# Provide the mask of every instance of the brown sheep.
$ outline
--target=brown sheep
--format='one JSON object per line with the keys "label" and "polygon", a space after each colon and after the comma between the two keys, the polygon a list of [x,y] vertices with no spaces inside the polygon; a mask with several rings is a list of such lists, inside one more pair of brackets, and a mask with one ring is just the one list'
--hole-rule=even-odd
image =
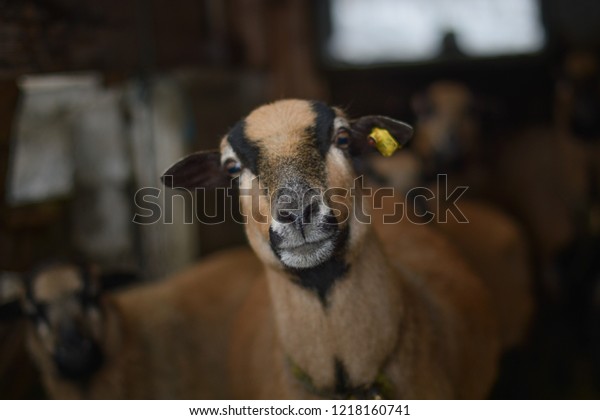
{"label": "brown sheep", "polygon": [[[482,161],[481,145],[482,141],[481,123],[476,112],[477,106],[474,96],[466,86],[455,82],[438,82],[433,84],[423,93],[416,96],[412,103],[417,116],[415,138],[410,151],[403,151],[390,158],[377,157],[369,159],[375,171],[397,190],[397,200],[402,200],[415,187],[428,187],[434,194],[423,208],[416,212],[433,211],[436,215],[431,224],[444,233],[461,252],[492,292],[492,300],[499,319],[502,338],[505,347],[512,347],[522,342],[528,330],[533,312],[533,271],[528,241],[520,226],[507,214],[495,206],[477,197],[483,195],[482,191],[493,188],[489,183]],[[442,220],[438,210],[439,196],[446,193],[446,182],[449,194],[457,186],[469,186],[464,196],[458,202],[458,207],[468,222],[463,223],[451,216]],[[443,184],[438,185],[437,174],[445,174],[447,178],[439,178]],[[414,202],[409,198],[407,206],[414,206]]]}
{"label": "brown sheep", "polygon": [[28,331],[28,348],[42,375],[43,382],[50,397],[59,399],[212,399],[228,397],[226,361],[232,317],[260,269],[260,263],[248,249],[238,249],[217,254],[162,282],[137,287],[113,294],[101,293],[96,274],[75,266],[62,264],[47,267],[31,277],[22,303],[31,320]]}
{"label": "brown sheep", "polygon": [[[499,341],[496,322],[484,284],[474,275],[449,243],[428,227],[402,223],[389,225],[379,233],[369,223],[361,223],[361,211],[368,215],[371,207],[359,186],[353,191],[355,176],[351,157],[367,149],[370,130],[375,126],[387,129],[403,144],[413,134],[409,126],[394,120],[373,116],[350,120],[340,111],[322,103],[299,100],[284,100],[260,107],[242,120],[222,139],[220,151],[194,153],[176,164],[162,177],[167,186],[186,188],[228,186],[230,175],[239,181],[242,211],[248,217],[245,234],[265,268],[265,276],[254,285],[239,314],[233,332],[231,354],[231,377],[235,398],[383,398],[482,398],[487,396],[495,376],[499,353]],[[377,220],[382,215],[374,211],[373,216]]]}

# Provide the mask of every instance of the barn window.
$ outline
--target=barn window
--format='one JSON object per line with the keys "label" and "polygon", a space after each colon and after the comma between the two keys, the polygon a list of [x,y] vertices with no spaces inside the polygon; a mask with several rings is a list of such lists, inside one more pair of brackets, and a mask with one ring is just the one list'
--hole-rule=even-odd
{"label": "barn window", "polygon": [[332,61],[358,65],[397,62],[425,61],[446,57],[488,57],[537,53],[544,47],[545,35],[540,16],[538,0],[331,0],[331,29],[326,54]]}

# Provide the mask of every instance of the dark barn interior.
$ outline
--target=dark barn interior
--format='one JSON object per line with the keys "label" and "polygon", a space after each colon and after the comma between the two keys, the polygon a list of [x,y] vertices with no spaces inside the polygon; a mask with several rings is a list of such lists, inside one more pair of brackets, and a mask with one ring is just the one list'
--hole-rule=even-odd
{"label": "dark barn interior", "polygon": [[[497,178],[475,193],[512,217],[526,234],[532,268],[533,320],[522,342],[503,356],[491,399],[596,399],[600,397],[600,63],[600,2],[589,0],[400,0],[169,0],[103,0],[0,0],[0,399],[49,398],[25,346],[26,319],[19,308],[20,280],[41,263],[56,259],[76,259],[92,262],[105,274],[104,289],[136,288],[139,284],[156,282],[211,254],[246,242],[243,228],[228,216],[226,223],[185,223],[194,211],[211,222],[210,215],[225,213],[237,200],[207,193],[194,201],[163,189],[154,202],[172,203],[173,223],[135,224],[135,215],[143,214],[136,192],[144,188],[160,188],[160,176],[169,165],[192,151],[215,148],[234,123],[258,105],[283,98],[317,99],[343,108],[351,116],[381,113],[415,125],[436,116],[432,103],[427,102],[425,111],[415,104],[429,86],[440,81],[468,89],[475,105],[469,117],[479,121],[478,164],[492,171],[501,168],[497,157],[512,152],[549,172],[538,171],[534,179],[509,160],[508,171],[517,181],[503,185]],[[571,228],[552,249],[543,234],[553,229],[553,202],[533,197],[541,213],[532,215],[510,194],[520,185],[519,175],[533,192],[546,191],[558,200],[576,204],[572,213],[560,220]],[[554,136],[562,136],[576,157],[568,161],[562,152],[550,153]],[[553,134],[539,137],[526,150],[522,134],[531,130]],[[497,25],[475,25],[477,16],[497,16]],[[571,175],[583,184],[565,192],[557,185],[568,184]]]}

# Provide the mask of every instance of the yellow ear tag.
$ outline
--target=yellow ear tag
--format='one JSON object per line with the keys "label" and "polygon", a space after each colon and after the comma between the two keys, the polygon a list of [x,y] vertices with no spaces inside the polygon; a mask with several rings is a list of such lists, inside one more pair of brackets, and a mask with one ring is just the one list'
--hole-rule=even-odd
{"label": "yellow ear tag", "polygon": [[385,157],[389,157],[393,155],[397,149],[401,148],[401,146],[393,137],[388,130],[376,127],[372,129],[369,138],[370,140],[381,154]]}

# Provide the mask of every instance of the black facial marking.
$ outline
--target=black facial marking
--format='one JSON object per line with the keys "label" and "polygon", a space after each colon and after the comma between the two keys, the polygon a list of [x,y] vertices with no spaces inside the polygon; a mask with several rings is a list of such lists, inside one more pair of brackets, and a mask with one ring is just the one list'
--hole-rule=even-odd
{"label": "black facial marking", "polygon": [[[324,307],[328,306],[327,298],[337,281],[341,280],[349,270],[349,266],[343,257],[346,243],[348,236],[348,228],[339,231],[335,245],[338,251],[328,260],[314,267],[303,269],[292,268],[288,267],[287,270],[292,276],[295,283],[303,287],[316,293]],[[279,255],[274,248],[275,254]]]}
{"label": "black facial marking", "polygon": [[306,269],[290,269],[290,271],[296,278],[296,282],[303,287],[313,291],[317,294],[322,304],[327,307],[327,297],[336,282],[346,274],[349,268],[347,263],[338,257],[334,257],[317,266]]}
{"label": "black facial marking", "polygon": [[311,103],[311,107],[316,116],[315,120],[315,124],[313,128],[315,141],[320,154],[325,157],[331,145],[331,141],[333,133],[333,125],[336,115],[333,109],[322,102],[316,101]]}
{"label": "black facial marking", "polygon": [[231,129],[228,135],[228,141],[231,146],[243,165],[249,169],[253,174],[258,174],[258,161],[260,156],[260,152],[259,148],[250,142],[245,135],[245,121],[241,120]]}

